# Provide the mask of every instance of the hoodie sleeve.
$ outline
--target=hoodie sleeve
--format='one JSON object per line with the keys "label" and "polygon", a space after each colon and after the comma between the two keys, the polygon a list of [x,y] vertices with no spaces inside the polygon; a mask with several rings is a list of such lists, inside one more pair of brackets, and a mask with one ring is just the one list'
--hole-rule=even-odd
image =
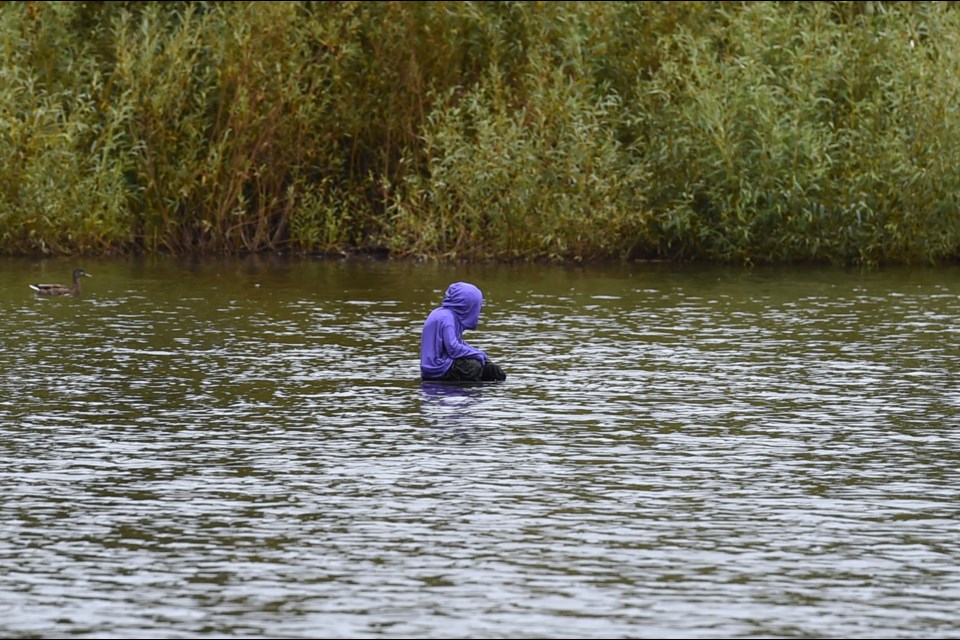
{"label": "hoodie sleeve", "polygon": [[485,364],[487,360],[485,352],[471,346],[460,338],[457,334],[456,329],[453,323],[445,322],[441,329],[441,333],[443,344],[448,356],[452,359],[456,359],[466,357],[478,358]]}

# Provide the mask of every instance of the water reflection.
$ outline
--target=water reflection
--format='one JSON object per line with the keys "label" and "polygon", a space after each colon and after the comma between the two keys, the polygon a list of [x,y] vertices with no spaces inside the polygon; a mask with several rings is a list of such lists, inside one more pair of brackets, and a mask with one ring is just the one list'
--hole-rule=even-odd
{"label": "water reflection", "polygon": [[[0,301],[0,634],[9,637],[951,637],[960,634],[956,466],[960,464],[957,330],[959,271],[952,268],[863,273],[813,269],[755,270],[645,266],[582,268],[282,261],[88,262],[97,278],[78,300],[35,300],[21,282],[46,280],[32,261],[6,260]],[[460,279],[481,282],[487,299],[478,341],[509,373],[506,383],[463,386],[416,382],[419,328],[445,286]]]}
{"label": "water reflection", "polygon": [[475,397],[480,395],[484,389],[490,390],[502,385],[502,383],[494,382],[462,382],[452,383],[437,381],[420,380],[419,386],[423,396],[437,401],[441,401],[445,398],[458,398],[474,396]]}
{"label": "water reflection", "polygon": [[452,383],[429,381],[419,381],[420,401],[420,416],[422,424],[435,427],[450,429],[468,428],[481,423],[483,419],[484,398],[494,394],[506,384],[501,382]]}

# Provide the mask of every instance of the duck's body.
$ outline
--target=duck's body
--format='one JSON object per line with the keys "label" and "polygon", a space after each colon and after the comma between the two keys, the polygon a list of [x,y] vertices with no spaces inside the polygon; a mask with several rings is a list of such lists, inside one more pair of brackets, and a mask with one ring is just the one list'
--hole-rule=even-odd
{"label": "duck's body", "polygon": [[80,277],[93,277],[82,269],[78,268],[73,271],[73,284],[70,286],[58,284],[29,284],[30,288],[34,290],[37,295],[50,296],[75,296],[80,294]]}

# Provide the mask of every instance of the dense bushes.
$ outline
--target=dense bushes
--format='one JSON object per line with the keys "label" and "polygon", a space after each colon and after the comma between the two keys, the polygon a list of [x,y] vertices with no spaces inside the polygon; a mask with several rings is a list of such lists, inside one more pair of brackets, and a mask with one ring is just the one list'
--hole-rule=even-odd
{"label": "dense bushes", "polygon": [[10,253],[349,251],[388,248],[394,255],[470,259],[688,258],[728,261],[935,262],[960,255],[959,171],[960,18],[950,3],[830,2],[805,3],[653,2],[257,2],[13,2],[0,4],[0,249]]}

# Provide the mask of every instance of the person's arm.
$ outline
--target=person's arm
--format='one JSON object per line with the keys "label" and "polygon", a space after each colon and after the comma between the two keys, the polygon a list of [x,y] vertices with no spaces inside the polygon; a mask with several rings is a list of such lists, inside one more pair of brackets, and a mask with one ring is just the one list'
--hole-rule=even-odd
{"label": "person's arm", "polygon": [[445,350],[452,359],[456,359],[466,357],[479,359],[483,365],[486,363],[487,359],[485,352],[470,345],[458,337],[454,326],[449,323],[444,323],[441,334]]}

